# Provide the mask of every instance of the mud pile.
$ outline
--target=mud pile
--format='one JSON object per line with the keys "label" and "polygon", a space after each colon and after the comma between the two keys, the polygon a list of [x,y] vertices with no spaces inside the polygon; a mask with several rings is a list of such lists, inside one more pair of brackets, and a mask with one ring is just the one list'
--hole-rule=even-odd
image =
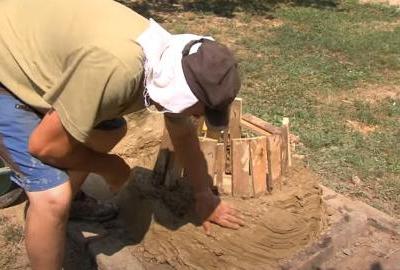
{"label": "mud pile", "polygon": [[283,179],[282,189],[257,199],[242,200],[227,197],[222,199],[230,202],[239,210],[246,220],[246,226],[237,231],[227,230],[214,225],[212,236],[206,236],[201,227],[195,226],[196,220],[191,210],[193,202],[190,189],[185,183],[170,189],[153,184],[151,169],[155,162],[163,126],[162,116],[141,114],[133,117],[130,123],[128,137],[113,150],[123,156],[134,166],[133,179],[125,190],[120,194],[118,201],[131,245],[130,252],[145,264],[150,265],[156,269],[272,269],[278,266],[280,260],[288,257],[318,237],[325,224],[324,209],[321,197],[322,192],[316,177],[300,164],[295,164],[288,176]]}

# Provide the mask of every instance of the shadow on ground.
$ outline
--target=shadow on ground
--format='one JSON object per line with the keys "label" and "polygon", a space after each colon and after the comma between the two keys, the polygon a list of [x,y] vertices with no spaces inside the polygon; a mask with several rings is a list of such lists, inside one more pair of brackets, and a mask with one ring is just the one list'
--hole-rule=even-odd
{"label": "shadow on ground", "polygon": [[174,12],[179,11],[188,12],[186,11],[213,13],[219,16],[226,17],[234,17],[235,12],[243,11],[252,14],[262,14],[271,16],[271,14],[278,6],[283,4],[297,6],[311,7],[321,9],[335,9],[338,5],[338,0],[286,0],[282,1],[276,0],[207,0],[157,0],[143,1],[121,0],[116,0],[146,17],[151,17],[160,21],[161,18],[157,17],[157,12]]}
{"label": "shadow on ground", "polygon": [[174,231],[190,223],[196,226],[200,225],[202,221],[193,213],[194,205],[193,193],[188,183],[183,180],[174,185],[167,187],[155,176],[154,171],[140,166],[135,166],[132,170],[130,183],[120,193],[116,198],[116,202],[120,208],[120,213],[117,219],[104,223],[70,222],[69,227],[69,232],[75,234],[70,236],[79,242],[83,242],[92,257],[105,256],[111,256],[116,254],[120,254],[125,247],[137,245],[143,241],[148,233],[153,222],[170,231]]}

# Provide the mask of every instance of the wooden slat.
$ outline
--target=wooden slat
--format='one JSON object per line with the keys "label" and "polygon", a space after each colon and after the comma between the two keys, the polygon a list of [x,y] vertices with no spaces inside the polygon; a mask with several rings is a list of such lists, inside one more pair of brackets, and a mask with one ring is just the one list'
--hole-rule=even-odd
{"label": "wooden slat", "polygon": [[228,133],[226,129],[225,132],[223,134],[223,140],[225,152],[225,173],[230,175],[231,173],[232,175],[232,160],[231,145],[231,141],[229,133]]}
{"label": "wooden slat", "polygon": [[291,148],[290,137],[289,118],[285,117],[284,119],[283,117],[283,123],[282,121],[284,128],[285,126],[285,131],[287,138],[287,161],[288,167],[291,167],[292,165]]}
{"label": "wooden slat", "polygon": [[207,129],[206,133],[206,137],[212,139],[218,140],[219,141],[222,135],[221,131],[216,131],[211,129]]}
{"label": "wooden slat", "polygon": [[168,169],[168,165],[170,157],[170,155],[173,150],[172,143],[171,143],[169,135],[166,129],[164,129],[163,137],[162,138],[158,155],[156,163],[154,167],[153,174],[154,179],[156,184],[161,185],[165,183],[166,174]]}
{"label": "wooden slat", "polygon": [[237,98],[231,103],[230,113],[229,132],[231,139],[241,138],[241,131],[240,122],[242,115],[242,100],[241,98]]}
{"label": "wooden slat", "polygon": [[268,166],[268,170],[267,187],[270,192],[275,189],[280,189],[281,184],[280,186],[279,178],[281,175],[281,148],[282,140],[280,135],[271,135],[267,137],[267,152]]}
{"label": "wooden slat", "polygon": [[267,145],[266,136],[253,138],[249,141],[250,147],[250,172],[252,176],[253,192],[254,196],[257,197],[265,193],[267,189]]}
{"label": "wooden slat", "polygon": [[250,164],[249,143],[249,139],[231,139],[232,155],[232,195],[236,197],[248,198],[252,196],[252,188],[250,172]]}
{"label": "wooden slat", "polygon": [[224,174],[223,181],[223,188],[222,193],[226,195],[230,195],[231,197],[232,193],[232,175],[228,175]]}
{"label": "wooden slat", "polygon": [[201,138],[200,141],[200,148],[204,156],[207,166],[207,172],[210,177],[211,175],[210,184],[212,186],[214,186],[213,179],[214,179],[215,171],[215,164],[217,149],[217,140],[210,139],[206,138]]}
{"label": "wooden slat", "polygon": [[177,157],[175,152],[170,152],[169,155],[167,169],[166,171],[164,185],[168,187],[172,187],[176,186],[183,175],[183,167],[181,163],[179,161]]}
{"label": "wooden slat", "polygon": [[289,133],[288,118],[283,118],[286,119],[282,122],[283,124],[281,128],[282,136],[281,134],[282,139],[281,150],[281,173],[282,175],[286,173],[288,169],[289,165],[290,152],[289,137]]}
{"label": "wooden slat", "polygon": [[168,187],[172,187],[177,185],[183,174],[183,167],[179,161],[177,157],[169,135],[167,130],[165,128],[161,143],[159,160],[157,161],[155,171],[154,169],[156,175],[159,179],[156,178],[156,182]]}
{"label": "wooden slat", "polygon": [[281,134],[281,129],[259,118],[253,115],[249,114],[244,114],[242,117],[242,119],[268,132],[272,134]]}
{"label": "wooden slat", "polygon": [[249,130],[258,135],[264,136],[271,135],[269,132],[256,126],[250,122],[247,121],[243,119],[241,119],[241,127]]}
{"label": "wooden slat", "polygon": [[224,144],[222,143],[218,143],[217,146],[216,151],[215,170],[215,183],[214,183],[217,187],[219,192],[221,193],[225,193],[224,190],[223,183],[223,179],[225,171],[225,153]]}

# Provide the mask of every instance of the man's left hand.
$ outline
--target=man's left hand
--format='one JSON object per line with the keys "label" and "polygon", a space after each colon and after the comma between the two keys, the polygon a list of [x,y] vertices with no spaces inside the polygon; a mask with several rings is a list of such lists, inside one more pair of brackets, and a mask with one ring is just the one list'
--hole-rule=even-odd
{"label": "man's left hand", "polygon": [[244,225],[244,221],[238,216],[237,210],[227,203],[220,200],[221,199],[210,191],[206,192],[199,193],[195,195],[196,203],[195,205],[197,214],[198,214],[202,221],[202,225],[207,235],[211,234],[211,222],[227,228],[234,229],[238,229]]}

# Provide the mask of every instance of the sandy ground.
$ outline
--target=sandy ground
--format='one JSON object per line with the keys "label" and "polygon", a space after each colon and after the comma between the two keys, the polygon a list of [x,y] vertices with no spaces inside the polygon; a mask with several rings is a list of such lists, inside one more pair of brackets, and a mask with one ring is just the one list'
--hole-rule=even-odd
{"label": "sandy ground", "polygon": [[[283,178],[281,189],[259,198],[246,200],[223,197],[237,207],[246,219],[246,226],[237,231],[233,231],[214,226],[211,236],[205,236],[192,212],[192,196],[183,179],[178,186],[171,188],[157,186],[151,179],[152,173],[151,169],[156,162],[163,125],[162,115],[137,114],[130,116],[128,136],[112,151],[124,157],[133,168],[131,181],[115,200],[121,207],[120,219],[104,225],[110,234],[121,242],[128,255],[136,258],[149,269],[277,269],[281,260],[289,257],[319,238],[321,232],[329,226],[329,209],[326,209],[318,177],[300,162],[296,162],[289,174]],[[327,261],[323,269],[358,269],[362,262],[356,260],[365,256],[372,260],[385,256],[396,259],[399,240],[397,236],[372,230],[371,233],[364,235],[359,242]],[[68,242],[64,269],[94,269],[87,253],[72,242]],[[85,185],[85,189],[103,199],[110,198],[106,185],[96,177],[92,177]],[[18,242],[15,261],[4,269],[30,269],[22,244]],[[23,225],[23,204],[16,207],[1,210],[0,215],[6,215],[14,222]],[[12,247],[3,245],[0,238],[0,246],[12,253]],[[117,254],[121,250],[115,249],[106,254],[110,256]],[[100,252],[104,248],[99,246]]]}
{"label": "sandy ground", "polygon": [[[320,232],[326,225],[325,212],[321,197],[322,192],[317,177],[301,165],[297,165],[283,181],[283,187],[272,194],[256,199],[243,200],[223,197],[238,208],[247,221],[247,225],[238,231],[227,230],[215,226],[211,236],[206,236],[192,213],[192,196],[184,179],[179,186],[168,188],[155,185],[151,179],[153,166],[156,162],[163,124],[162,116],[158,115],[137,114],[130,117],[128,136],[112,151],[124,157],[133,168],[133,178],[129,185],[117,198],[121,211],[124,233],[118,237],[129,245],[129,251],[145,264],[167,266],[171,269],[246,269],[253,267],[267,269],[274,269],[280,260],[294,253],[317,238]],[[108,198],[105,186],[97,185],[98,181],[87,181],[85,188],[97,197]]]}
{"label": "sandy ground", "polygon": [[[247,221],[246,226],[237,231],[227,230],[214,226],[212,236],[206,236],[202,229],[193,225],[194,221],[190,216],[190,207],[183,207],[190,204],[189,198],[185,197],[185,193],[178,189],[173,191],[164,190],[157,198],[148,194],[140,199],[140,187],[138,195],[122,199],[123,205],[130,205],[129,209],[122,209],[128,232],[135,238],[140,230],[137,223],[138,217],[142,217],[143,213],[138,214],[139,209],[147,208],[153,217],[146,234],[140,244],[132,247],[132,253],[146,262],[161,264],[166,264],[176,269],[275,269],[278,265],[279,260],[288,257],[312,241],[316,239],[325,225],[324,211],[321,198],[321,191],[315,178],[306,170],[299,168],[292,173],[296,180],[285,183],[283,188],[284,192],[277,192],[272,195],[248,200],[224,198],[238,208]],[[131,185],[131,189],[138,188]],[[180,212],[176,213],[177,208]]]}
{"label": "sandy ground", "polygon": [[360,0],[360,3],[379,3],[392,5],[396,5],[396,6],[400,5],[400,0]]}

